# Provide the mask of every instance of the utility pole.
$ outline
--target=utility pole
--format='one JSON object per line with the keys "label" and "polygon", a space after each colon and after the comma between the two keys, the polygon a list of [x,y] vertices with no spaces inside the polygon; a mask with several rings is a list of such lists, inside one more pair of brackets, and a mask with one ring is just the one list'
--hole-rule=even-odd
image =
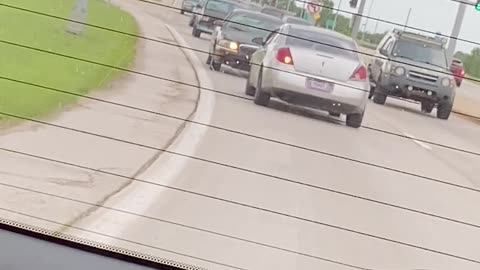
{"label": "utility pole", "polygon": [[406,20],[404,27],[404,31],[405,31],[408,25],[412,10],[412,8],[409,8],[409,9]]}
{"label": "utility pole", "polygon": [[459,35],[463,21],[466,9],[466,4],[459,2],[458,4],[459,6],[457,12],[456,19],[452,30],[451,37],[449,40],[448,44],[447,53],[448,61],[451,61],[455,52],[457,43],[457,39]]}
{"label": "utility pole", "polygon": [[335,31],[337,22],[337,20],[340,10],[342,2],[342,0],[339,0],[339,2],[337,10],[335,15],[333,25],[333,29],[331,29]]}
{"label": "utility pole", "polygon": [[[88,10],[88,0],[76,0],[74,7],[69,18],[71,21],[67,23],[66,31],[69,33],[76,35],[80,35],[84,30],[85,26],[84,24],[87,22]],[[75,22],[72,21],[77,21]],[[79,23],[76,22],[81,22]]]}
{"label": "utility pole", "polygon": [[352,36],[353,39],[357,39],[356,38],[358,34],[361,23],[361,21],[364,11],[366,3],[366,0],[361,0],[358,12],[358,15],[354,15],[353,17]]}
{"label": "utility pole", "polygon": [[367,27],[369,20],[369,19],[373,5],[374,4],[375,0],[371,0],[371,1],[368,12],[366,20],[364,24],[364,28],[362,36],[362,41],[364,41],[366,30],[367,32]]}

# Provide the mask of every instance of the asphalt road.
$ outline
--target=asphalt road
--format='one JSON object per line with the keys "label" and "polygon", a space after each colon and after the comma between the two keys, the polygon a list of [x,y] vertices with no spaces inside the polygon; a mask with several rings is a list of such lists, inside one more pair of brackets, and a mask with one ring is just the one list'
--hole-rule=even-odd
{"label": "asphalt road", "polygon": [[[357,130],[335,122],[337,118],[275,102],[268,108],[256,106],[252,101],[216,94],[210,124],[362,161],[396,169],[396,172],[259,139],[208,128],[195,149],[194,156],[238,167],[230,168],[197,160],[184,158],[181,172],[174,167],[168,169],[176,176],[168,182],[154,165],[150,171],[143,175],[144,179],[271,210],[277,213],[268,212],[137,182],[128,190],[107,204],[144,215],[176,222],[264,244],[252,243],[139,217],[106,210],[92,214],[84,223],[101,232],[117,232],[122,238],[177,252],[176,254],[120,241],[116,244],[212,269],[228,269],[232,266],[247,269],[353,269],[348,266],[326,261],[320,258],[373,269],[479,269],[479,264],[449,255],[480,261],[480,228],[466,225],[309,187],[237,169],[242,168],[344,192],[475,224],[480,224],[480,193],[443,184],[401,173],[403,171],[473,188],[480,188],[480,156],[423,143],[419,139],[480,153],[480,126],[454,115],[447,121],[438,120],[432,115],[424,115],[416,105],[390,99],[384,107],[369,102],[363,128]],[[208,36],[193,38],[187,23],[189,17],[160,7],[150,7],[152,13],[168,24],[183,37],[190,46],[200,50],[208,50]],[[240,76],[208,70],[208,74],[216,90],[243,96],[245,79]],[[207,55],[196,52],[197,57],[204,63]],[[291,216],[297,216],[317,223],[296,219]],[[395,136],[381,131],[399,134],[406,137]],[[365,233],[392,240],[374,238]]]}

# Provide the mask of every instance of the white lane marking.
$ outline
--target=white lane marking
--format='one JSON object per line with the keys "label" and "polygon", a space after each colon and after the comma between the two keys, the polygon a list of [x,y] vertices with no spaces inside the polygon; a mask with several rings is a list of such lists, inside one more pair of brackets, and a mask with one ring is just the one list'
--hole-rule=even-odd
{"label": "white lane marking", "polygon": [[[107,203],[108,206],[115,209],[121,209],[139,214],[146,213],[161,196],[162,189],[158,188],[154,188],[141,184],[132,184],[112,199],[113,203]],[[164,185],[170,186],[178,177],[187,165],[190,160],[182,156],[167,154],[166,153],[161,155],[145,172],[138,176],[138,179],[154,182],[158,182]],[[189,123],[187,123],[183,131],[175,140],[168,149],[170,151],[180,153],[187,155],[194,155],[208,128],[207,126]],[[122,219],[122,226],[113,223],[109,224],[107,220],[101,217],[94,220],[87,221],[83,221],[83,226],[87,226],[92,229],[100,228],[108,231],[110,235],[119,237],[127,234],[127,232],[133,228],[135,223],[138,222],[138,217],[133,215],[125,215]],[[191,120],[197,122],[208,124],[210,123],[215,103],[215,93],[199,89],[200,95],[196,111]],[[202,63],[192,50],[186,49],[182,50],[192,65],[194,69],[201,88],[214,89],[213,85]],[[190,47],[186,41],[181,37],[179,33],[167,24],[165,24],[169,31],[180,46],[188,48]],[[113,238],[105,242],[114,243]]]}
{"label": "white lane marking", "polygon": [[412,142],[414,142],[418,145],[425,149],[430,150],[432,150],[432,147],[429,145],[421,141],[418,141],[418,139],[414,137],[414,136],[404,132],[404,135],[408,137],[414,141]]}

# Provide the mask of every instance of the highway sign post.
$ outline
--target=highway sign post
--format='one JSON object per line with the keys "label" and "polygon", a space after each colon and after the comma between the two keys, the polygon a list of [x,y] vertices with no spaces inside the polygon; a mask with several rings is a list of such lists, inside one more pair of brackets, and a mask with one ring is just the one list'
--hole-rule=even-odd
{"label": "highway sign post", "polygon": [[[69,19],[73,21],[68,22],[66,29],[67,32],[73,34],[77,35],[81,34],[84,30],[85,26],[86,25],[82,24],[87,22],[88,8],[88,0],[77,0],[74,6],[70,16]],[[76,22],[81,22],[79,23]]]}

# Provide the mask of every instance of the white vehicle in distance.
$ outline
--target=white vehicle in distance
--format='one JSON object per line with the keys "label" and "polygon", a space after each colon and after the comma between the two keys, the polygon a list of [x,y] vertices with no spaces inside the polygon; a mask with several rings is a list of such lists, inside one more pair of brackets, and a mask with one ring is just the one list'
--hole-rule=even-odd
{"label": "white vehicle in distance", "polygon": [[347,126],[358,128],[362,122],[366,106],[370,85],[366,68],[357,52],[358,48],[356,43],[350,38],[332,31],[311,26],[285,24],[277,31],[270,34],[265,41],[256,38],[254,42],[261,43],[262,47],[251,56],[251,68],[246,85],[246,95],[253,95],[255,104],[267,106],[271,97],[278,98],[286,102],[321,110],[327,111],[333,116],[339,116],[346,113],[346,122]]}

